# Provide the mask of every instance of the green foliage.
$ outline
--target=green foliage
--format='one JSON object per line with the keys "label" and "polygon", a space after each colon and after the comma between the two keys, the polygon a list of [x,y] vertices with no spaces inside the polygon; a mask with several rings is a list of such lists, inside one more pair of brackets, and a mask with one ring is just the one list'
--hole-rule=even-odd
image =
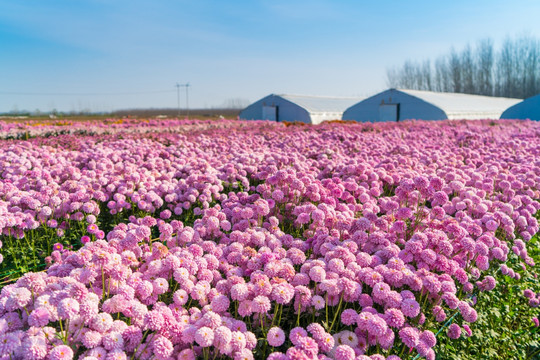
{"label": "green foliage", "polygon": [[4,260],[0,265],[0,286],[17,278],[26,272],[43,270],[46,266],[45,258],[50,255],[53,250],[53,245],[57,243],[62,244],[65,248],[76,249],[80,248],[82,245],[80,241],[81,237],[86,234],[87,221],[80,221],[68,220],[63,223],[59,236],[57,229],[51,228],[43,224],[37,228],[32,230],[26,230],[23,237],[20,238],[14,234],[6,235],[0,235],[0,240],[3,244],[1,249]]}
{"label": "green foliage", "polygon": [[515,269],[521,276],[520,280],[513,279],[498,272],[493,275],[497,281],[497,286],[493,291],[480,293],[477,298],[477,303],[475,307],[478,313],[478,320],[473,324],[469,324],[472,330],[472,336],[468,338],[463,337],[458,341],[449,339],[444,330],[439,336],[436,351],[438,359],[474,360],[479,359],[494,360],[498,359],[535,360],[540,360],[540,328],[536,327],[532,321],[532,317],[540,317],[540,308],[533,308],[528,305],[528,300],[523,294],[524,289],[531,289],[536,293],[540,292],[540,280],[538,276],[540,268],[540,239],[538,234],[527,243],[528,254],[534,259],[536,265],[532,267],[523,267],[519,258],[513,254],[509,257],[508,265]]}

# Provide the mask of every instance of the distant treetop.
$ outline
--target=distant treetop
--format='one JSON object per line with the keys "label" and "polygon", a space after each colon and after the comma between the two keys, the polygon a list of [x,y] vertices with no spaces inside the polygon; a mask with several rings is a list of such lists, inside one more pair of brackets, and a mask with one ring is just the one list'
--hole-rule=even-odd
{"label": "distant treetop", "polygon": [[469,45],[459,52],[452,48],[448,54],[438,57],[433,64],[429,59],[422,62],[408,60],[400,67],[387,70],[387,83],[389,87],[446,92],[450,92],[514,98],[527,98],[540,93],[540,40],[530,36],[521,36],[513,39],[508,37],[498,50],[494,49],[492,39],[485,39],[478,42],[474,48]]}

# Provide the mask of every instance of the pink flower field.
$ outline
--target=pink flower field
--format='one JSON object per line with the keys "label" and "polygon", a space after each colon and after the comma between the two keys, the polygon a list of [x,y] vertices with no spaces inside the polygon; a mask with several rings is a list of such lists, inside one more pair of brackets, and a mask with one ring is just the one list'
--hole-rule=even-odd
{"label": "pink flower field", "polygon": [[[499,324],[488,322],[498,306],[508,306],[509,317],[519,319],[509,331],[523,331],[520,339],[537,336],[540,287],[538,280],[540,187],[540,123],[528,121],[455,121],[364,124],[326,123],[315,127],[261,122],[171,120],[14,124],[0,123],[0,221],[1,234],[0,359],[156,359],[292,359],[381,360],[450,358],[445,354],[470,340],[470,349]],[[527,343],[522,350],[536,357],[540,349]]]}

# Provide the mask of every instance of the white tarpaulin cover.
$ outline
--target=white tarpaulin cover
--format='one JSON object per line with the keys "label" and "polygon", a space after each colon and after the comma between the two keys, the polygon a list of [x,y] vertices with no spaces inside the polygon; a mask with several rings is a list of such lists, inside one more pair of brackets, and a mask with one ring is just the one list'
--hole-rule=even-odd
{"label": "white tarpaulin cover", "polygon": [[445,112],[449,119],[499,119],[502,113],[508,108],[522,101],[521,99],[494,97],[476,95],[453,93],[447,93],[426,91],[402,89],[397,90],[421,99],[438,107]]}
{"label": "white tarpaulin cover", "polygon": [[336,113],[342,112],[349,107],[365,98],[345,97],[330,97],[316,96],[300,95],[280,94],[277,95],[302,107],[311,113],[331,112]]}
{"label": "white tarpaulin cover", "polygon": [[[292,121],[297,121],[314,124],[318,124],[326,120],[341,120],[343,111],[352,105],[364,99],[356,97],[333,97],[300,95],[278,94],[271,94],[257,101],[250,105],[239,114],[240,119],[253,120]],[[275,108],[275,115],[270,116],[268,111],[269,107]]]}
{"label": "white tarpaulin cover", "polygon": [[453,120],[466,119],[470,120],[487,119],[498,119],[504,110],[521,101],[516,99],[453,93],[447,93],[402,89],[389,89],[372,96],[346,109],[343,114],[343,119],[364,122],[399,121],[414,119],[419,120],[442,120],[449,119]]}

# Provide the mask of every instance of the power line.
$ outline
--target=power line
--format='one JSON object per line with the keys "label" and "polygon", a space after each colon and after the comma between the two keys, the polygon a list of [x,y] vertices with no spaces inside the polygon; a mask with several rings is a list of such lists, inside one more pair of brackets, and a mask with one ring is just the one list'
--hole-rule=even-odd
{"label": "power line", "polygon": [[36,96],[89,96],[112,95],[129,95],[144,94],[163,93],[167,93],[174,92],[174,90],[158,90],[156,91],[151,91],[129,92],[116,92],[94,93],[49,93],[27,92],[18,92],[0,91],[0,94],[5,95],[13,95]]}
{"label": "power line", "polygon": [[190,84],[189,83],[183,84],[176,83],[177,93],[177,102],[178,112],[178,116],[180,116],[180,87],[185,87],[186,89],[186,113],[187,111],[186,117],[189,118],[189,97],[188,92]]}

